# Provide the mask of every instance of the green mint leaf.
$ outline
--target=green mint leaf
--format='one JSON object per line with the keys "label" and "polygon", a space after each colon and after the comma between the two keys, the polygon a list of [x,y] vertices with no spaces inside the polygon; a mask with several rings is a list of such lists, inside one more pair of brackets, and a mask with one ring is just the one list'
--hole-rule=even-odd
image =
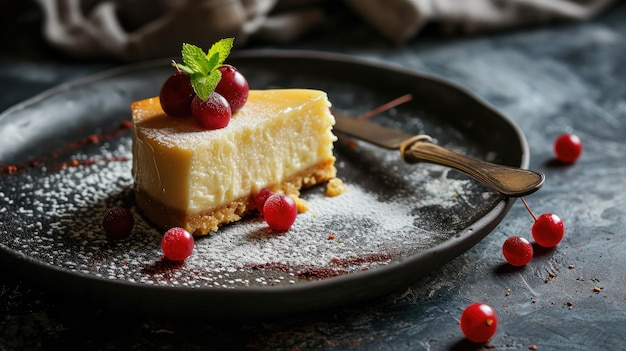
{"label": "green mint leaf", "polygon": [[213,44],[206,55],[201,48],[191,44],[184,43],[182,47],[182,59],[184,64],[176,64],[176,67],[190,76],[193,89],[198,96],[204,100],[214,91],[221,78],[221,73],[218,69],[228,57],[233,46],[234,38],[225,38]]}
{"label": "green mint leaf", "polygon": [[204,75],[208,75],[211,69],[208,64],[206,57],[202,49],[194,45],[185,43],[182,48],[182,58],[185,65],[195,73],[201,73]]}
{"label": "green mint leaf", "polygon": [[218,70],[213,70],[209,75],[195,74],[191,75],[191,84],[199,98],[206,100],[212,92],[213,93],[221,78],[221,72]]}
{"label": "green mint leaf", "polygon": [[195,72],[192,69],[183,64],[176,63],[174,66],[178,69],[189,75],[191,75]]}
{"label": "green mint leaf", "polygon": [[218,70],[213,70],[209,75],[207,78],[207,83],[209,86],[212,92],[214,91],[221,79],[222,75],[220,71]]}
{"label": "green mint leaf", "polygon": [[202,99],[206,99],[211,93],[212,92],[208,90],[207,91],[205,82],[206,78],[207,77],[201,74],[193,74],[190,78],[191,84],[197,96],[201,98]]}
{"label": "green mint leaf", "polygon": [[234,38],[224,38],[213,44],[206,55],[211,61],[217,53],[218,57],[217,62],[214,64],[218,67],[224,62],[230,53],[234,42]]}
{"label": "green mint leaf", "polygon": [[209,57],[207,54],[206,58],[207,56],[208,67],[210,67],[210,70],[213,70],[217,68],[221,65],[219,53],[216,53]]}

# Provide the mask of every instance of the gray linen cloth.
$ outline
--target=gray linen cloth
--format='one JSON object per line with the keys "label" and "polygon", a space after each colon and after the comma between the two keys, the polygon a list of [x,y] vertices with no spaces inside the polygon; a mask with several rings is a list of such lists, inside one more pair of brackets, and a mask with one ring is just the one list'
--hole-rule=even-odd
{"label": "gray linen cloth", "polygon": [[350,9],[392,42],[401,43],[416,37],[426,24],[434,23],[447,33],[469,33],[543,23],[558,20],[586,20],[605,10],[617,0],[36,0],[44,15],[43,33],[47,41],[64,52],[77,57],[109,57],[129,61],[133,61],[179,54],[182,41],[206,48],[220,38],[234,36],[239,47],[254,38],[276,43],[284,43],[296,40],[304,33],[322,24],[327,20],[329,8],[341,5]]}

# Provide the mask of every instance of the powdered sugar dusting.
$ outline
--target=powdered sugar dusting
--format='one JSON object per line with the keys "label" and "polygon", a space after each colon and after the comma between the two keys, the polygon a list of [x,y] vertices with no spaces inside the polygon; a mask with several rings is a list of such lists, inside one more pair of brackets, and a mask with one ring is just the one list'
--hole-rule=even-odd
{"label": "powdered sugar dusting", "polygon": [[[214,256],[212,260],[215,265],[228,266],[236,262],[243,262],[247,264],[261,264],[274,261],[295,266],[324,266],[333,260],[360,256],[372,253],[379,253],[382,245],[393,249],[401,244],[428,244],[431,233],[415,233],[420,230],[414,226],[415,217],[410,214],[410,207],[400,203],[384,203],[376,200],[374,195],[354,184],[347,192],[337,197],[329,198],[318,192],[306,195],[311,210],[300,215],[291,230],[284,234],[277,234],[268,229],[261,220],[251,220],[249,225],[233,225],[221,231],[209,239],[210,245],[202,246],[202,252]],[[364,223],[368,228],[368,232],[363,232]],[[334,236],[333,240],[328,239],[330,235]]]}
{"label": "powdered sugar dusting", "polygon": [[[362,164],[354,164],[354,155],[339,151],[337,164],[339,176],[348,184],[348,190],[338,197],[326,197],[321,185],[303,193],[310,206],[309,211],[299,215],[294,225],[287,233],[272,232],[260,218],[253,216],[222,228],[215,234],[197,239],[194,254],[180,265],[163,259],[160,247],[161,233],[144,221],[133,206],[132,191],[130,136],[125,135],[96,147],[92,146],[69,157],[75,160],[104,160],[87,166],[82,165],[55,170],[49,165],[14,174],[3,174],[0,195],[0,225],[5,245],[11,249],[51,265],[112,280],[123,280],[141,284],[198,287],[222,287],[229,288],[274,285],[287,285],[322,279],[386,265],[444,241],[454,234],[454,229],[440,223],[438,216],[471,201],[471,194],[476,193],[476,184],[466,178],[454,179],[438,169],[427,166],[405,166],[396,154],[362,145],[351,151],[361,155],[378,166],[365,172]],[[111,206],[130,206],[136,218],[136,225],[131,238],[119,241],[108,241],[101,227],[102,216]],[[371,186],[372,179],[382,184],[381,188]],[[390,193],[388,187],[393,187],[398,190]],[[470,220],[457,218],[454,222]]]}

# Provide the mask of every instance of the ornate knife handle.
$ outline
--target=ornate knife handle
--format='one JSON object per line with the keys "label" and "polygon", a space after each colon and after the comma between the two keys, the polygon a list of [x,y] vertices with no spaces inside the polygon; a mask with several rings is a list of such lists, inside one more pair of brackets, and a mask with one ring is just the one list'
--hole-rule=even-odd
{"label": "ornate knife handle", "polygon": [[426,135],[418,135],[403,142],[400,149],[404,161],[408,163],[428,162],[453,168],[471,176],[490,188],[506,196],[515,197],[521,197],[533,193],[541,188],[546,177],[541,173],[529,170],[495,164],[461,155],[431,142],[432,138]]}

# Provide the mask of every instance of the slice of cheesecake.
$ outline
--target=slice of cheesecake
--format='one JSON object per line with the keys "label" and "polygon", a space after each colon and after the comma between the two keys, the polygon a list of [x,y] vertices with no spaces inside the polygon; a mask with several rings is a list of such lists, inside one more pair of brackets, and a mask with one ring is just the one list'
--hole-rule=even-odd
{"label": "slice of cheesecake", "polygon": [[337,172],[334,166],[333,143],[336,139],[332,131],[334,121],[326,93],[317,90],[297,89],[280,89],[276,90],[250,90],[246,105],[235,114],[226,128],[214,130],[204,130],[198,127],[192,118],[170,117],[162,111],[158,96],[132,103],[133,132],[132,137],[134,190],[138,208],[150,221],[163,229],[179,226],[196,235],[204,235],[217,230],[219,226],[238,220],[254,208],[254,196],[263,188],[298,196],[300,189],[334,178]]}

